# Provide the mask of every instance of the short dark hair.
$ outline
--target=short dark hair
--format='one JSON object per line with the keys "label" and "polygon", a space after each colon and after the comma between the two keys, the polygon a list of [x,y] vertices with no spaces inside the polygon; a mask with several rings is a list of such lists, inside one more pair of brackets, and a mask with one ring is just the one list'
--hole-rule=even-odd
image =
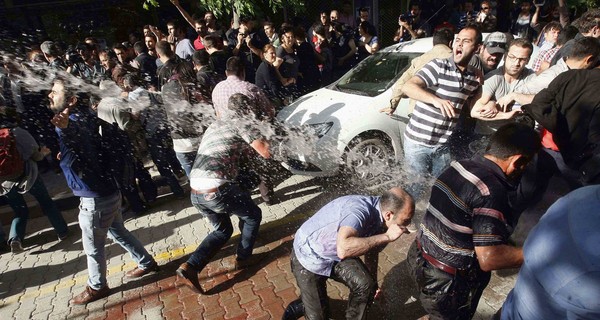
{"label": "short dark hair", "polygon": [[156,36],[153,34],[148,34],[150,35],[146,35],[144,38],[144,41],[146,37],[151,37],[156,43],[157,39]]}
{"label": "short dark hair", "polygon": [[193,22],[197,24],[201,24],[206,25],[206,20],[202,17],[195,17],[193,20]]}
{"label": "short dark hair", "polygon": [[[508,48],[509,49],[514,46],[520,47],[522,48],[529,49],[530,51],[530,56],[533,51],[533,44],[526,38],[516,38],[518,39],[513,39],[509,44]],[[509,53],[507,52],[509,51],[507,49],[506,54]]]}
{"label": "short dark hair", "polygon": [[167,41],[163,40],[157,42],[155,48],[158,54],[162,56],[169,57],[169,58],[173,56],[174,53],[173,52],[171,46]]}
{"label": "short dark hair", "polygon": [[263,23],[263,27],[265,26],[269,26],[273,28],[274,28],[274,23],[270,21],[266,21]]}
{"label": "short dark hair", "polygon": [[551,30],[555,30],[562,31],[563,28],[560,22],[555,21],[551,21],[546,24],[543,29],[542,32],[547,32]]}
{"label": "short dark hair", "polygon": [[148,48],[146,47],[145,43],[141,41],[136,41],[134,45],[134,51],[139,54],[147,52]]}
{"label": "short dark hair", "polygon": [[369,10],[367,7],[360,7],[359,10],[359,12],[367,12],[368,14]]}
{"label": "short dark hair", "polygon": [[448,28],[442,28],[438,30],[436,30],[433,34],[433,45],[435,45],[442,44],[447,45],[454,40],[454,33]]}
{"label": "short dark hair", "polygon": [[203,39],[204,46],[207,48],[215,48],[218,42],[218,37],[214,35],[208,34],[210,35],[206,35]]}
{"label": "short dark hair", "polygon": [[294,28],[293,33],[295,38],[305,39],[306,37],[306,33],[304,29],[305,28],[301,26],[297,26],[299,27]]}
{"label": "short dark hair", "polygon": [[591,9],[586,12],[580,17],[579,26],[579,31],[582,33],[587,33],[591,31],[594,27],[600,27],[600,10],[596,9]]}
{"label": "short dark hair", "polygon": [[600,40],[592,37],[583,37],[574,40],[573,45],[570,52],[567,56],[569,58],[578,59],[576,60],[582,59],[590,55],[597,59],[600,55]]}
{"label": "short dark hair", "polygon": [[557,46],[562,46],[567,42],[572,39],[574,39],[578,32],[579,32],[577,28],[571,25],[570,25],[563,28],[558,37],[556,43]]}
{"label": "short dark hair", "polygon": [[227,60],[226,65],[226,72],[231,73],[233,73],[237,75],[241,75],[243,71],[244,73],[245,71],[245,67],[243,62],[240,58],[236,56],[232,56]]}
{"label": "short dark hair", "polygon": [[493,156],[500,159],[506,159],[515,155],[522,155],[530,159],[538,152],[541,147],[541,139],[539,133],[534,130],[531,126],[519,123],[510,123],[501,127],[492,135],[488,144],[485,150],[485,154]]}
{"label": "short dark hair", "polygon": [[117,43],[113,45],[113,50],[116,49],[125,51],[128,49],[121,43]]}
{"label": "short dark hair", "polygon": [[476,32],[476,37],[475,41],[476,41],[475,45],[479,45],[482,44],[483,40],[483,37],[481,32],[477,25],[473,24],[469,24],[462,29],[460,30],[472,30]]}
{"label": "short dark hair", "polygon": [[192,56],[192,60],[194,64],[203,66],[209,64],[209,60],[210,56],[206,50],[202,49],[195,52]]}

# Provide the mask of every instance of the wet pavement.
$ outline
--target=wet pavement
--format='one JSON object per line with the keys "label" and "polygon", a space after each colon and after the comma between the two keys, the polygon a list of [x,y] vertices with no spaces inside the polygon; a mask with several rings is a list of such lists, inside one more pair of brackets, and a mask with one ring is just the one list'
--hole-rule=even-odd
{"label": "wet pavement", "polygon": [[[126,226],[145,246],[160,264],[160,272],[132,281],[125,281],[125,272],[136,267],[129,255],[115,243],[108,241],[106,253],[108,261],[108,281],[113,293],[107,298],[82,306],[70,306],[69,300],[84,289],[87,279],[86,260],[82,250],[81,233],[77,224],[77,210],[73,206],[63,212],[73,234],[65,241],[59,242],[45,217],[31,218],[28,227],[28,237],[24,240],[25,252],[16,254],[5,253],[0,256],[0,319],[280,319],[286,305],[297,298],[299,293],[290,269],[289,257],[293,235],[301,223],[328,201],[345,194],[375,194],[363,188],[348,188],[348,184],[336,180],[298,176],[290,176],[277,186],[276,193],[282,201],[278,204],[266,206],[257,194],[252,195],[263,211],[263,220],[255,251],[260,257],[258,264],[242,270],[234,268],[235,248],[239,235],[237,229],[228,244],[201,273],[200,281],[207,294],[197,295],[175,277],[175,270],[195,248],[209,231],[209,226],[191,205],[189,199],[179,200],[164,194],[144,217],[127,217]],[[387,246],[380,254],[378,280],[384,291],[383,299],[375,302],[369,319],[417,319],[425,314],[415,298],[414,286],[406,271],[405,260],[407,250],[414,238],[412,234],[402,236],[399,240]],[[489,319],[501,305],[516,279],[516,269],[494,273],[481,301],[475,319]],[[329,280],[328,289],[334,319],[342,318],[349,292],[343,285]],[[538,209],[525,212],[515,233],[515,242],[522,243],[528,231],[540,217],[543,210]],[[554,201],[561,188],[559,183],[554,185],[558,192],[549,192],[543,202],[542,207]],[[60,183],[50,182],[52,192],[61,191]]]}

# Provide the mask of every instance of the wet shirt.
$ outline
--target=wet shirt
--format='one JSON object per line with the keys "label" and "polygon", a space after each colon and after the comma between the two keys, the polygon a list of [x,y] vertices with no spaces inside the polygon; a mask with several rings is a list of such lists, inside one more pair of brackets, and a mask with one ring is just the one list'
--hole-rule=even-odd
{"label": "wet shirt", "polygon": [[480,85],[473,67],[469,66],[464,73],[459,70],[452,57],[445,59],[436,59],[429,62],[420,70],[415,74],[424,81],[428,90],[433,91],[435,95],[443,99],[449,100],[453,104],[455,112],[455,116],[451,118],[444,117],[440,110],[432,105],[417,100],[417,102],[411,118],[405,132],[405,138],[422,145],[436,145],[445,143],[453,132],[458,122],[459,116],[464,105],[469,98],[475,95]]}
{"label": "wet shirt", "polygon": [[474,246],[490,246],[506,244],[519,218],[511,215],[508,197],[508,193],[514,189],[513,185],[508,181],[505,175],[495,163],[483,157],[477,157],[470,160],[454,161],[435,181],[426,213],[417,236],[424,250],[430,255],[442,262],[458,269],[469,269],[478,265],[474,250]]}
{"label": "wet shirt", "polygon": [[295,235],[293,247],[297,258],[304,268],[316,274],[330,276],[334,263],[341,261],[337,254],[337,236],[339,228],[343,226],[350,227],[358,231],[358,237],[369,237],[383,232],[383,220],[380,208],[380,197],[350,195],[333,200],[322,208],[300,227]]}
{"label": "wet shirt", "polygon": [[195,178],[206,179],[216,179],[232,181],[237,177],[240,168],[244,162],[252,156],[256,154],[250,144],[255,140],[261,138],[260,132],[253,128],[250,121],[237,120],[237,122],[233,122],[230,118],[227,122],[223,121],[218,121],[211,124],[203,135],[193,166],[190,176],[190,183],[193,187]]}
{"label": "wet shirt", "polygon": [[600,227],[600,186],[589,186],[577,190],[560,199],[551,206],[528,236],[523,248],[525,260],[521,268],[514,288],[509,294],[502,308],[502,320],[517,319],[600,319],[600,255],[597,250],[600,243],[598,231]]}

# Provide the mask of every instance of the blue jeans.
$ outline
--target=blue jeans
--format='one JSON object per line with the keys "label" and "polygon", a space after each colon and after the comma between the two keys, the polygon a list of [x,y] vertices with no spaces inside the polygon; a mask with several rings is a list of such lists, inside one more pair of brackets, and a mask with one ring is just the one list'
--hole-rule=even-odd
{"label": "blue jeans", "polygon": [[89,279],[87,285],[96,291],[107,285],[106,274],[106,268],[105,245],[107,234],[127,251],[138,265],[139,268],[146,269],[155,264],[154,260],[139,241],[125,228],[120,210],[121,196],[118,191],[109,196],[94,198],[80,198],[79,224],[82,231],[82,240],[84,251],[87,257],[87,263]]}
{"label": "blue jeans", "polygon": [[202,242],[190,257],[187,262],[199,271],[203,269],[214,256],[230,238],[233,232],[233,226],[231,222],[230,215],[234,214],[239,217],[239,228],[241,232],[241,236],[237,249],[237,260],[243,260],[249,258],[252,254],[253,247],[257,236],[262,216],[261,210],[252,200],[249,193],[241,189],[235,184],[227,184],[219,188],[218,192],[202,194],[191,194],[191,202],[199,211],[203,216],[207,218],[212,225],[214,229]]}
{"label": "blue jeans", "polygon": [[[46,215],[49,221],[58,235],[65,235],[68,231],[68,227],[61,213],[50,196],[40,176],[39,175],[28,192],[36,198],[44,215]],[[8,241],[9,243],[13,240],[23,241],[25,235],[29,212],[27,205],[22,194],[18,193],[17,189],[14,188],[5,195],[9,204],[13,210],[15,215],[12,221]]]}
{"label": "blue jeans", "polygon": [[190,177],[190,173],[192,169],[195,160],[196,154],[196,152],[181,153],[177,152],[176,151],[176,156],[178,160],[186,174],[188,178]]}
{"label": "blue jeans", "polygon": [[409,179],[413,181],[412,185],[408,189],[412,196],[417,200],[421,197],[426,186],[424,179],[431,177],[436,177],[450,164],[451,160],[450,150],[447,145],[443,144],[432,146],[422,145],[405,138],[403,142],[404,154],[404,158],[406,170],[409,175]]}

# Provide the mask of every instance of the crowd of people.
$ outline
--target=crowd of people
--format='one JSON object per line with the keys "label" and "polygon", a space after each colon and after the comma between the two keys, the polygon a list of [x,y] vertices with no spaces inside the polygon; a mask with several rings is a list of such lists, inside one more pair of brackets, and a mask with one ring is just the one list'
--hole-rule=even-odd
{"label": "crowd of people", "polygon": [[[496,31],[495,1],[482,1],[476,13],[473,2],[465,1],[454,22],[435,27],[422,14],[423,3],[414,3],[409,13],[401,15],[394,41],[402,42],[432,34],[433,49],[414,59],[394,85],[390,105],[380,110],[392,116],[402,98],[411,98],[411,116],[404,134],[404,170],[412,177],[434,176],[433,184],[419,179],[384,192],[381,197],[347,196],[328,203],[297,230],[290,263],[302,295],[287,308],[284,318],[326,319],[329,315],[326,279],[342,282],[350,288],[347,319],[364,319],[372,302],[381,294],[376,278],[378,250],[411,230],[417,234],[406,259],[415,282],[421,303],[431,319],[471,319],[493,270],[523,267],[516,286],[497,316],[503,319],[560,318],[592,318],[600,316],[598,265],[590,245],[578,237],[594,233],[599,220],[598,184],[600,180],[600,99],[596,93],[600,80],[600,8],[591,8],[571,23],[563,0],[542,19],[542,6],[523,0],[509,32]],[[135,215],[144,215],[158,196],[157,186],[147,169],[152,162],[177,200],[187,196],[180,180],[189,179],[191,203],[214,228],[175,273],[197,293],[205,293],[197,277],[234,233],[230,215],[238,216],[241,235],[236,254],[236,267],[243,268],[256,262],[252,253],[262,218],[261,210],[249,195],[257,187],[266,205],[277,203],[272,180],[286,151],[286,129],[274,119],[278,110],[300,96],[332,82],[380,48],[376,29],[369,21],[369,10],[362,8],[355,22],[345,1],[342,9],[321,13],[311,28],[285,23],[278,28],[268,21],[259,29],[251,18],[240,18],[238,28],[223,29],[210,11],[201,17],[191,16],[177,0],[171,0],[185,22],[197,32],[193,39],[186,36],[188,27],[173,19],[166,24],[166,33],[149,24],[107,50],[92,36],[65,51],[57,41],[44,41],[23,59],[6,54],[2,59],[0,110],[0,177],[3,195],[15,212],[8,239],[0,227],[1,249],[22,252],[29,210],[21,194],[29,193],[35,197],[61,241],[70,236],[69,227],[47,191],[37,163],[42,161],[46,170],[60,169],[74,195],[80,198],[78,218],[89,275],[86,289],[70,301],[75,304],[85,304],[111,295],[106,279],[105,241],[108,235],[129,252],[138,266],[125,275],[135,279],[159,270],[158,264],[123,223],[123,198]],[[509,238],[522,212],[540,199],[553,175],[560,175],[574,192],[554,205],[522,249],[511,244]],[[563,238],[563,251],[584,252],[563,271],[535,249],[561,252],[545,243],[550,227]],[[423,218],[412,222],[416,203],[429,200]],[[532,70],[527,67],[536,46],[540,47]],[[565,279],[565,283],[552,278],[546,287],[544,276]],[[575,201],[581,208],[564,212]]]}

